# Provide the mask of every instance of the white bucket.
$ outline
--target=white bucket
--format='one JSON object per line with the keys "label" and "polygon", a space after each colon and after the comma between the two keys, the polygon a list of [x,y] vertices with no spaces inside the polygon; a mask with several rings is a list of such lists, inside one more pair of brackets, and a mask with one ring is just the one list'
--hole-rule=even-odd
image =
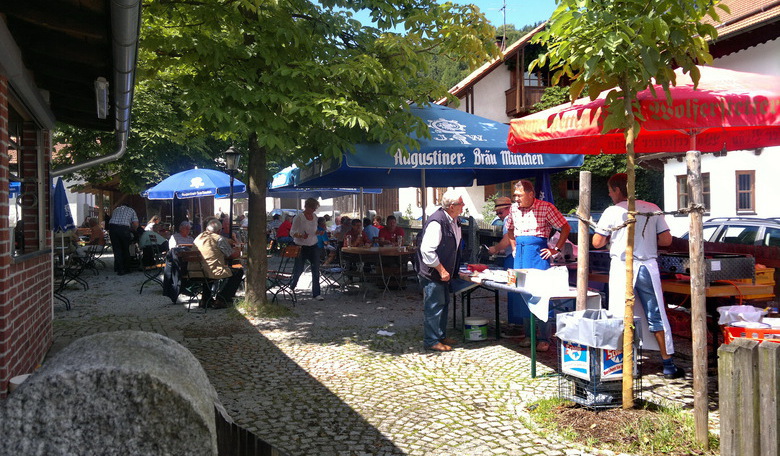
{"label": "white bucket", "polygon": [[487,339],[487,330],[488,320],[484,318],[474,317],[469,317],[464,319],[464,334],[467,341],[482,341]]}
{"label": "white bucket", "polygon": [[13,377],[10,379],[8,392],[11,393],[15,391],[31,374],[24,374],[19,376]]}

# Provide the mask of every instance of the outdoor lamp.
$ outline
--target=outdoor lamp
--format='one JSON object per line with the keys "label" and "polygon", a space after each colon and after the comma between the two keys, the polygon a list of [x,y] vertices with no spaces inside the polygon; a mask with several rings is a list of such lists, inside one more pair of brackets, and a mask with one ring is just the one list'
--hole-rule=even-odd
{"label": "outdoor lamp", "polygon": [[226,164],[226,169],[230,172],[235,172],[238,168],[241,156],[240,152],[236,151],[232,145],[224,152],[224,156]]}
{"label": "outdoor lamp", "polygon": [[232,238],[233,226],[233,208],[234,186],[234,177],[237,170],[241,155],[240,152],[236,151],[232,145],[224,152],[224,156],[227,170],[230,176],[229,214],[229,237]]}

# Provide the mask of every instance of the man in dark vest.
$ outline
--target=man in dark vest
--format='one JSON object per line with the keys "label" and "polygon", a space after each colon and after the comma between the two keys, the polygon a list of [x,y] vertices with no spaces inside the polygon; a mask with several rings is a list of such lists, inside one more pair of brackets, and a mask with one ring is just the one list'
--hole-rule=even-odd
{"label": "man in dark vest", "polygon": [[461,230],[458,218],[463,211],[464,203],[461,194],[454,190],[448,190],[441,198],[441,207],[428,218],[421,234],[420,246],[417,254],[418,274],[424,297],[424,345],[426,349],[443,352],[451,350],[456,341],[446,337],[446,328],[450,295],[450,280],[456,276],[459,262],[459,248],[461,240]]}

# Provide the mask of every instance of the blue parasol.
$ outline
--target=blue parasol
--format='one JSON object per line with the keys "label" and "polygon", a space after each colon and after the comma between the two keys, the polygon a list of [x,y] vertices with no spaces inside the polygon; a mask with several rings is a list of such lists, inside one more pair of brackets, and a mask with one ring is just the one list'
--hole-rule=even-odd
{"label": "blue parasol", "polygon": [[75,226],[65,188],[62,178],[58,178],[53,190],[52,201],[52,230],[56,232],[64,232],[70,230],[75,229]]}
{"label": "blue parasol", "polygon": [[[147,199],[154,200],[194,198],[213,196],[228,196],[230,192],[230,175],[216,170],[196,168],[175,174],[165,179],[158,184],[142,193]],[[233,186],[234,193],[246,192],[246,185],[235,178]]]}
{"label": "blue parasol", "polygon": [[425,107],[411,106],[410,111],[428,124],[431,140],[410,135],[421,143],[418,151],[397,151],[388,154],[386,143],[356,144],[354,153],[346,153],[340,158],[317,158],[301,169],[293,184],[300,187],[337,187],[346,183],[354,187],[373,187],[392,188],[415,187],[450,187],[492,184],[505,182],[524,177],[537,177],[542,173],[550,173],[581,166],[583,162],[583,156],[570,154],[535,154],[513,153],[508,150],[506,139],[509,131],[508,125],[444,106],[432,105]]}

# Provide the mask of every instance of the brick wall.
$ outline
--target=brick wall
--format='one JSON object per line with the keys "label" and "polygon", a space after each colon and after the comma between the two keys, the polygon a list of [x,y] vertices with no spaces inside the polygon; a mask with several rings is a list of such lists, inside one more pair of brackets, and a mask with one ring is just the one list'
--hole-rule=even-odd
{"label": "brick wall", "polygon": [[[0,398],[5,397],[10,378],[33,371],[42,360],[52,341],[53,276],[50,250],[44,250],[13,258],[13,239],[8,218],[9,161],[8,156],[8,84],[4,77],[0,75]],[[34,171],[37,165],[38,132],[33,124],[25,124],[22,148],[25,169]],[[44,156],[44,175],[39,177],[44,183],[46,198],[38,203],[46,206],[46,245],[50,248],[52,239],[48,217],[49,183],[50,137],[47,131],[42,136],[46,152]],[[31,212],[33,219],[24,225],[26,244],[38,246],[37,209]],[[25,190],[35,192],[35,183],[25,184]]]}

